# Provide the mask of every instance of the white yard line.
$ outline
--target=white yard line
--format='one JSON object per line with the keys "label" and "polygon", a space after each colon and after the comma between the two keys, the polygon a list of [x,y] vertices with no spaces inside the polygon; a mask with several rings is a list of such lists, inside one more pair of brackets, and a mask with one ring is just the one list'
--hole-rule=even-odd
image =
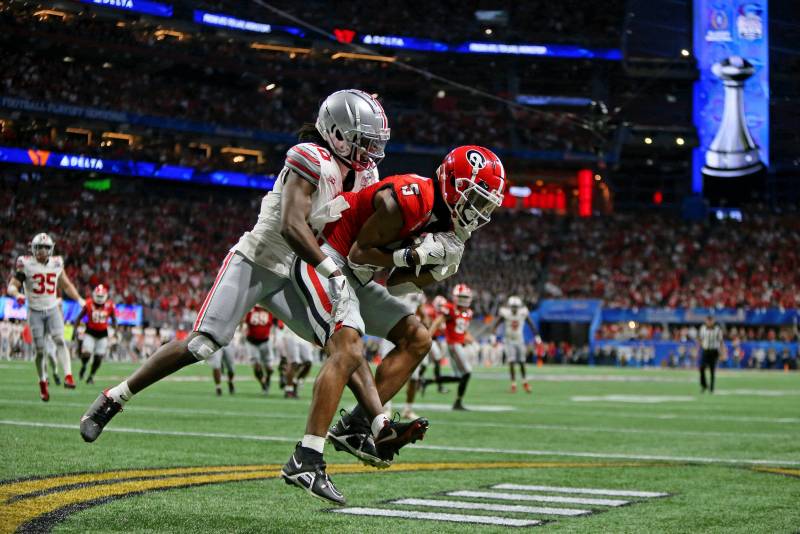
{"label": "white yard line", "polygon": [[459,490],[461,491],[455,491],[447,492],[447,496],[490,499],[516,501],[541,502],[567,504],[575,504],[593,506],[602,506],[617,507],[627,505],[631,501],[616,499],[608,499],[554,496],[529,494],[511,493],[484,491]]}
{"label": "white yard line", "polygon": [[346,514],[362,516],[388,517],[409,519],[442,521],[462,523],[520,527],[535,526],[541,524],[540,520],[516,519],[494,516],[474,515],[426,512],[388,509],[357,507],[345,508],[333,509],[332,512]]}
{"label": "white yard line", "polygon": [[[408,446],[414,449],[453,452],[462,452],[508,456],[536,456],[569,457],[604,459],[613,459],[694,463],[793,466],[800,465],[799,460],[702,457],[676,456],[640,454],[624,454],[593,452],[515,449],[479,448],[415,444]],[[105,432],[121,432],[156,435],[196,437],[284,442],[296,442],[298,437],[286,437],[240,434],[173,431],[145,429],[111,426]],[[77,430],[79,425],[11,420],[0,420],[0,425]]]}
{"label": "white yard line", "polygon": [[642,491],[619,490],[615,489],[582,488],[532,485],[524,485],[505,483],[492,486],[492,489],[526,491],[540,491],[554,493],[600,495],[615,496],[649,498],[669,496],[668,493]]}
{"label": "white yard line", "polygon": [[516,513],[523,513],[547,515],[570,516],[578,516],[591,514],[592,510],[587,510],[564,508],[556,508],[488,503],[435,499],[406,498],[392,501],[392,504],[426,507],[490,511]]}

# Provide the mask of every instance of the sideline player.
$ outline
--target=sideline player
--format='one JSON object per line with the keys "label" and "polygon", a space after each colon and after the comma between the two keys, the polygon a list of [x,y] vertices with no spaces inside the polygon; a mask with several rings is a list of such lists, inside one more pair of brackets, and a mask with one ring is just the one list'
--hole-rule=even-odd
{"label": "sideline player", "polygon": [[268,393],[273,369],[273,349],[271,340],[272,326],[274,318],[264,307],[257,305],[247,313],[244,322],[246,329],[245,345],[253,367],[254,374],[265,395]]}
{"label": "sideline player", "polygon": [[508,298],[507,307],[502,307],[499,311],[499,316],[492,329],[495,334],[500,325],[505,324],[505,329],[503,339],[504,350],[510,371],[511,385],[510,389],[512,393],[517,391],[514,363],[519,365],[524,390],[531,394],[531,388],[526,376],[525,362],[527,353],[527,347],[524,340],[524,329],[526,322],[534,334],[538,331],[531,319],[529,310],[523,303],[520,297],[513,295]]}
{"label": "sideline player", "polygon": [[[65,388],[74,389],[75,385],[72,375],[69,349],[64,338],[64,321],[62,311],[58,305],[57,290],[60,289],[82,307],[86,304],[65,272],[63,258],[59,256],[53,256],[54,242],[47,233],[39,233],[33,239],[30,244],[32,256],[20,256],[16,262],[16,270],[9,281],[7,294],[21,305],[28,299],[28,319],[34,343],[36,372],[39,378],[40,394],[41,399],[46,402],[49,398],[45,357],[45,337],[51,337],[56,346],[65,376],[64,381]],[[20,292],[20,288],[24,288],[24,294]]]}
{"label": "sideline player", "polygon": [[284,398],[298,398],[298,390],[301,382],[310,372],[313,362],[314,346],[309,342],[303,339],[294,332],[287,329],[284,334],[284,340],[287,360],[286,365],[284,392]]}
{"label": "sideline player", "polygon": [[215,352],[207,361],[208,365],[212,368],[212,376],[215,386],[216,396],[222,396],[221,380],[223,371],[226,373],[229,394],[233,395],[235,392],[234,380],[235,376],[235,356],[236,350],[235,346],[237,342],[232,340],[229,344]]}
{"label": "sideline player", "polygon": [[474,314],[471,308],[472,296],[472,290],[465,284],[457,284],[452,291],[452,301],[443,307],[442,312],[446,319],[445,326],[446,338],[450,359],[458,381],[457,396],[453,406],[453,410],[462,411],[467,410],[463,405],[463,399],[471,374],[471,368],[468,345],[472,343],[472,336],[467,330]]}
{"label": "sideline player", "polygon": [[80,323],[83,317],[87,318],[86,330],[82,339],[80,357],[82,363],[78,378],[83,379],[89,360],[93,359],[86,384],[94,384],[94,377],[102,362],[103,358],[107,356],[109,351],[109,338],[108,323],[110,319],[116,332],[117,326],[117,320],[114,303],[108,299],[108,290],[103,284],[99,284],[93,291],[90,299],[86,303],[75,320],[76,325]]}

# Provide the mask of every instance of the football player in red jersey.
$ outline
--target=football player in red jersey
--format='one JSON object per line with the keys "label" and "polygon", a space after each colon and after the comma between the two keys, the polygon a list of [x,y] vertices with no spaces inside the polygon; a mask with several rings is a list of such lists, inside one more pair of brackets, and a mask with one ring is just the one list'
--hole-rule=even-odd
{"label": "football player in red jersey", "polygon": [[465,284],[457,284],[452,291],[453,300],[442,307],[442,313],[445,317],[445,337],[453,367],[459,382],[456,399],[453,406],[453,410],[464,410],[463,399],[471,374],[471,367],[465,346],[472,342],[472,336],[468,333],[468,328],[473,316],[471,308],[472,290]]}
{"label": "football player in red jersey", "polygon": [[81,347],[80,359],[82,363],[78,378],[83,380],[89,360],[93,357],[91,368],[86,383],[93,384],[95,375],[108,351],[108,323],[110,319],[116,332],[117,328],[117,321],[114,303],[108,299],[108,289],[101,284],[94,288],[91,297],[84,305],[75,321],[76,326],[85,316],[87,320],[86,330]]}
{"label": "football player in red jersey", "polygon": [[[457,271],[466,241],[472,231],[489,222],[491,213],[501,204],[505,181],[505,173],[498,157],[484,147],[464,146],[455,149],[448,154],[433,179],[412,175],[392,176],[357,193],[341,195],[349,206],[338,221],[329,224],[323,234],[325,242],[323,246],[354,281],[356,303],[351,308],[360,313],[364,310],[363,321],[391,314],[383,308],[394,303],[390,290],[396,293],[407,292],[451,276]],[[430,332],[423,326],[427,335],[425,350],[412,354],[394,349],[377,367],[375,380],[381,403],[387,402],[402,388],[431,347]],[[366,452],[369,439],[364,429],[374,408],[361,404],[329,430],[328,438],[338,450],[344,450],[371,464],[372,460]],[[349,385],[355,391],[369,379],[369,367],[364,359],[351,377]],[[390,275],[387,289],[372,281],[372,276],[377,269],[400,269],[398,276]],[[410,316],[415,311],[406,306],[406,315]],[[375,441],[381,453],[379,436]],[[367,396],[362,393],[359,402]]]}
{"label": "football player in red jersey", "polygon": [[273,371],[273,353],[270,341],[272,325],[274,318],[265,308],[257,305],[246,315],[244,322],[246,326],[246,347],[252,363],[255,376],[261,387],[264,394],[268,393],[271,378]]}

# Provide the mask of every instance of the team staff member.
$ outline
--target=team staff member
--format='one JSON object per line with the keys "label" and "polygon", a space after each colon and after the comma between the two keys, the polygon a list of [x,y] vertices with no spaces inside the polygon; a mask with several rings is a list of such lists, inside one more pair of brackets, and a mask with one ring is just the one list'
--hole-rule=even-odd
{"label": "team staff member", "polygon": [[[721,326],[715,322],[713,316],[709,315],[699,331],[699,338],[701,351],[700,374],[700,383],[702,392],[708,391],[713,394],[715,385],[715,369],[720,355],[720,351],[724,349],[724,335]],[[708,366],[710,373],[710,385],[706,380],[705,370]]]}

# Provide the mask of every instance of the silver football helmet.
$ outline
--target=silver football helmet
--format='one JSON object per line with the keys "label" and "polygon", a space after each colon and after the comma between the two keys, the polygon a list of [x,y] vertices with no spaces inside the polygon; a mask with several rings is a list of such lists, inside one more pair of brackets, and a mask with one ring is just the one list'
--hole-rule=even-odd
{"label": "silver football helmet", "polygon": [[[46,233],[38,233],[32,240],[30,246],[32,254],[41,261],[44,261],[52,255],[54,247],[54,242],[50,236]],[[39,254],[40,251],[44,254]]]}
{"label": "silver football helmet", "polygon": [[507,305],[510,307],[515,308],[522,307],[523,303],[521,298],[519,296],[513,295],[508,298]]}
{"label": "silver football helmet", "polygon": [[380,163],[385,154],[384,149],[391,135],[387,117],[380,103],[370,95],[354,88],[335,92],[327,97],[320,107],[315,127],[336,155],[356,171],[362,171]]}

